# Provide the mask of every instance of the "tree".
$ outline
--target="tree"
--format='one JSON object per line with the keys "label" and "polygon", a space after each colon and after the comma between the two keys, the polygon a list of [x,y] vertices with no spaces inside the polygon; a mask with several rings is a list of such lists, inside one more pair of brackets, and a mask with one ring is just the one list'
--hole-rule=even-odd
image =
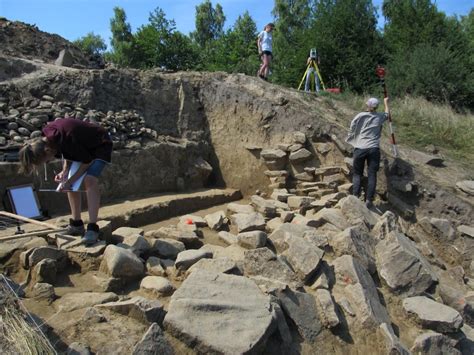
{"label": "tree", "polygon": [[95,35],[92,31],[86,35],[74,41],[73,43],[90,56],[99,55],[103,54],[107,47],[104,41],[100,35]]}
{"label": "tree", "polygon": [[276,0],[272,13],[275,17],[276,28],[273,35],[273,45],[274,61],[272,67],[273,81],[285,85],[296,87],[304,72],[306,60],[310,49],[313,45],[311,42],[310,30],[311,18],[311,2],[307,0]]}
{"label": "tree", "polygon": [[321,59],[320,67],[323,78],[328,85],[343,87],[359,92],[367,91],[377,80],[374,74],[375,66],[383,60],[382,56],[381,35],[376,29],[377,15],[371,0],[320,0],[315,3],[313,22],[311,34],[313,42]]}
{"label": "tree", "polygon": [[112,50],[110,54],[110,59],[115,63],[121,66],[128,66],[132,62],[133,46],[133,37],[130,25],[126,21],[126,15],[124,10],[118,6],[113,9],[114,13],[114,17],[110,21],[112,36],[111,40]]}
{"label": "tree", "polygon": [[222,7],[219,2],[214,9],[210,1],[210,0],[206,0],[196,7],[196,17],[195,19],[196,31],[191,34],[192,38],[203,48],[211,42],[220,38],[223,34],[223,27],[225,22],[225,18]]}
{"label": "tree", "polygon": [[182,70],[190,68],[193,64],[193,58],[196,52],[193,47],[190,39],[179,32],[175,31],[176,26],[174,20],[168,20],[164,12],[161,8],[157,7],[149,16],[149,24],[140,27],[134,37],[134,59],[132,63],[134,67],[143,68],[159,67],[174,70]]}
{"label": "tree", "polygon": [[432,101],[447,102],[456,107],[468,106],[472,108],[474,104],[474,97],[472,65],[472,48],[470,44],[471,38],[463,23],[454,17],[448,17],[443,13],[438,11],[436,5],[429,0],[384,0],[383,9],[386,20],[384,31],[384,38],[388,51],[388,66],[390,77],[389,84],[393,93],[397,95],[411,94],[423,96]]}

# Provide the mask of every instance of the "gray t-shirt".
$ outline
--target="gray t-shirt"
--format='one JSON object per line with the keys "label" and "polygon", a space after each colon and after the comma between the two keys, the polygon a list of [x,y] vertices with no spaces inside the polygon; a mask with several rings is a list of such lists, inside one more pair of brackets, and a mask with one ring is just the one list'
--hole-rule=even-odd
{"label": "gray t-shirt", "polygon": [[347,137],[346,142],[350,144],[355,148],[363,149],[379,147],[382,128],[383,123],[388,119],[388,113],[366,112],[361,112],[352,120],[349,133]]}

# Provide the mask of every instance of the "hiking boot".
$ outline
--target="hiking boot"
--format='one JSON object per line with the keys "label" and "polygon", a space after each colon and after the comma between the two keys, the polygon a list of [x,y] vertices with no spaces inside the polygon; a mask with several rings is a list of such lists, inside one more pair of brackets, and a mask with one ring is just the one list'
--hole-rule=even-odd
{"label": "hiking boot", "polygon": [[91,230],[87,230],[85,233],[83,239],[82,237],[82,242],[87,246],[91,246],[95,244],[97,242],[99,235],[99,233],[95,231]]}
{"label": "hiking boot", "polygon": [[73,236],[83,236],[85,232],[85,228],[83,222],[81,221],[75,221],[71,219],[70,218],[69,224],[66,228],[66,230],[61,233],[61,234]]}
{"label": "hiking boot", "polygon": [[82,239],[82,241],[86,246],[90,246],[96,243],[98,239],[99,235],[99,228],[97,224],[95,223],[89,223],[87,226],[87,230],[84,235]]}

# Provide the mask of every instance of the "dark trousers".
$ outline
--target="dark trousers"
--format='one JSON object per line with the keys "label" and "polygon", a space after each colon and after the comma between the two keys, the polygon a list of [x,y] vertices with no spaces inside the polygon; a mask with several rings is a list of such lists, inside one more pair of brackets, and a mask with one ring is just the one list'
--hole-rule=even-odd
{"label": "dark trousers", "polygon": [[367,160],[367,166],[368,182],[366,194],[366,201],[373,201],[375,195],[377,175],[377,171],[379,170],[380,160],[380,152],[379,148],[375,148],[359,149],[354,149],[353,158],[354,171],[353,172],[353,194],[358,197],[360,196],[361,184],[361,180],[363,175],[365,163]]}

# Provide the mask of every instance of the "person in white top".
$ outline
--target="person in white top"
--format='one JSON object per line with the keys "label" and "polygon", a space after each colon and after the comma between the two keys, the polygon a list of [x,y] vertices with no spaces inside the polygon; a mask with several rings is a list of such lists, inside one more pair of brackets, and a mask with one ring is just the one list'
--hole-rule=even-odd
{"label": "person in white top", "polygon": [[263,79],[266,80],[268,76],[270,65],[271,60],[273,56],[272,55],[272,32],[274,29],[274,23],[268,23],[264,28],[264,29],[258,36],[257,43],[259,54],[262,60],[262,64],[258,72],[258,76]]}

